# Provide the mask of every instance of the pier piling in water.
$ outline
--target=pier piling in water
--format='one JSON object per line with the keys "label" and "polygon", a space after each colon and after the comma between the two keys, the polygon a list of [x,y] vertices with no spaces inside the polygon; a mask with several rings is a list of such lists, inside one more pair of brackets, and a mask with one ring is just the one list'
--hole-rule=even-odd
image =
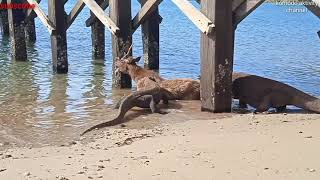
{"label": "pier piling in water", "polygon": [[36,33],[35,22],[34,18],[32,18],[27,20],[26,20],[25,24],[25,28],[26,40],[30,43],[35,43],[36,41]]}
{"label": "pier piling in water", "polygon": [[[116,68],[114,64],[116,57],[123,57],[127,52],[132,43],[131,22],[131,0],[109,0],[110,12],[110,17],[113,22],[120,28],[120,30],[116,35],[112,35],[112,44],[113,66],[113,87],[118,88],[131,88],[132,84],[130,76],[126,74],[121,73],[115,70]],[[128,53],[130,54],[128,55],[132,55],[132,51]]]}
{"label": "pier piling in water", "polygon": [[[96,22],[95,20],[91,26],[92,35],[91,33],[92,43],[92,55],[93,59],[105,59],[105,27],[103,23],[99,20],[97,18]],[[96,0],[96,2],[100,5],[102,5],[104,1],[105,0]],[[91,16],[93,17],[95,16],[91,11]]]}
{"label": "pier piling in water", "polygon": [[[18,61],[26,61],[27,59],[27,55],[25,37],[24,24],[25,14],[23,10],[21,9],[15,9],[9,8],[8,11],[8,15],[9,29],[11,42],[12,52],[12,56],[13,60]],[[11,3],[21,3],[25,1],[23,0],[9,0],[6,2]]]}
{"label": "pier piling in water", "polygon": [[68,65],[67,48],[66,27],[66,20],[64,8],[64,1],[58,0],[48,0],[48,8],[49,6],[48,13],[49,19],[53,24],[55,28],[55,32],[51,34],[51,42],[52,56],[53,68],[54,72],[59,73],[67,73],[68,71]]}
{"label": "pier piling in water", "polygon": [[[8,15],[8,10],[6,9],[0,9],[0,14],[1,31],[3,35],[9,36],[9,30]],[[2,0],[3,5],[4,4],[7,3],[7,0]]]}
{"label": "pier piling in water", "polygon": [[232,0],[226,0],[222,1],[218,0],[201,0],[201,10],[215,25],[215,33],[207,34],[201,34],[201,98],[202,104],[201,109],[205,111],[218,112],[231,112],[231,91],[233,63],[233,50],[234,32],[233,23],[232,4]]}
{"label": "pier piling in water", "polygon": [[[155,70],[159,70],[159,49],[160,43],[159,45],[160,39],[159,34],[160,30],[159,25],[161,23],[162,19],[159,13],[158,7],[156,7],[156,9],[152,12],[150,14],[148,18],[145,22],[141,24],[142,35],[143,49],[144,63],[144,67],[147,69]],[[147,1],[148,0],[140,0],[141,5],[143,6]]]}

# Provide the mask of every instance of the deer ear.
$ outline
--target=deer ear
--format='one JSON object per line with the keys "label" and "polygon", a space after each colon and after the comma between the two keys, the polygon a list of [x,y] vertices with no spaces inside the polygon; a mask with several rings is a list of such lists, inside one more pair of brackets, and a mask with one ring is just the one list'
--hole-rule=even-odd
{"label": "deer ear", "polygon": [[137,57],[132,60],[135,62],[139,62],[141,58],[141,56]]}

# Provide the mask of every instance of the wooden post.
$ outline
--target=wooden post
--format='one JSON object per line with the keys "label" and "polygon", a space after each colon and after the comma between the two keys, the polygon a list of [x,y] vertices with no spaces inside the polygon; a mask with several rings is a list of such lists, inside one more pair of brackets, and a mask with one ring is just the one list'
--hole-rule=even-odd
{"label": "wooden post", "polygon": [[32,19],[27,20],[27,22],[25,22],[25,28],[26,38],[28,42],[33,43],[36,41],[36,33],[35,22],[34,18],[30,18]]}
{"label": "wooden post", "polygon": [[[92,55],[93,59],[104,59],[105,57],[105,27],[103,23],[102,24],[100,20],[96,20],[92,25],[91,27],[92,33],[91,38],[92,36]],[[103,4],[101,3],[105,0],[97,0],[95,1],[99,4]],[[94,15],[91,11],[91,16],[95,16]]]}
{"label": "wooden post", "polygon": [[[131,26],[131,0],[111,0],[109,1],[110,5],[110,17],[116,25],[120,28],[120,32],[116,35],[112,35],[112,41],[113,61],[114,63],[116,58],[117,57],[122,57],[125,55],[129,48],[132,43]],[[113,63],[113,87],[118,88],[131,88],[132,85],[130,76],[119,72],[120,71],[116,71],[116,68]],[[128,54],[132,56],[132,51]]]}
{"label": "wooden post", "polygon": [[[144,54],[144,66],[146,69],[159,70],[159,25],[161,22],[161,18],[159,15],[159,11],[157,7],[150,15],[148,19],[141,25],[142,31],[143,52]],[[146,0],[140,0],[142,6],[148,1]]]}
{"label": "wooden post", "polygon": [[48,0],[48,15],[50,20],[56,28],[55,34],[51,34],[51,44],[52,54],[53,68],[54,72],[61,73],[67,73],[68,71],[67,47],[66,28],[66,21],[64,7],[64,1],[62,0]]}
{"label": "wooden post", "polygon": [[200,108],[204,111],[219,112],[230,112],[232,99],[231,97],[232,87],[233,56],[234,34],[232,11],[232,0],[201,0],[201,10],[210,20],[214,21],[215,27],[215,33],[207,35],[201,34],[201,100],[202,104]]}
{"label": "wooden post", "polygon": [[[23,10],[21,9],[8,9],[8,15],[9,27],[12,51],[12,58],[17,61],[26,61],[27,59],[27,55],[25,38],[24,25],[25,14]],[[22,3],[25,1],[23,0],[9,0],[6,2],[11,3]]]}
{"label": "wooden post", "polygon": [[[3,35],[7,35],[8,37],[9,33],[9,29],[8,16],[8,10],[6,9],[0,9],[1,26],[1,30]],[[7,3],[7,0],[2,0],[2,3],[5,4]]]}

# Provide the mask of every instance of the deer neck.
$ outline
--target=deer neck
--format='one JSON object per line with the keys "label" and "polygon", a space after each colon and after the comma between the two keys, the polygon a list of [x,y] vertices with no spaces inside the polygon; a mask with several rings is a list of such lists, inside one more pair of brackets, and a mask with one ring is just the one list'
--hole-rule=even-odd
{"label": "deer neck", "polygon": [[131,65],[133,66],[129,66],[128,71],[129,76],[130,74],[131,79],[132,79],[136,82],[143,78],[144,78],[143,75],[143,73],[144,69],[136,65]]}

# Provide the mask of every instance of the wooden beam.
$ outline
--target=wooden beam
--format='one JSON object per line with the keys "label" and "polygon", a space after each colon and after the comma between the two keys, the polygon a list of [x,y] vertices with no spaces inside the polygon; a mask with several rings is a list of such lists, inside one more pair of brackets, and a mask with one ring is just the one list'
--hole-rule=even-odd
{"label": "wooden beam", "polygon": [[[237,7],[241,6],[239,5],[241,4],[246,0],[233,0],[232,3],[232,11],[234,11]],[[200,0],[195,0],[199,3],[200,3]]]}
{"label": "wooden beam", "polygon": [[85,4],[82,0],[78,0],[76,4],[70,12],[68,16],[67,17],[67,28],[66,26],[67,30],[72,24],[76,18],[82,10],[84,8]]}
{"label": "wooden beam", "polygon": [[111,32],[114,35],[118,34],[120,30],[118,26],[111,20],[107,14],[105,14],[105,13],[95,1],[89,0],[82,0],[95,15]]}
{"label": "wooden beam", "polygon": [[198,28],[201,32],[205,34],[209,34],[213,32],[214,26],[213,22],[210,20],[204,15],[188,1],[186,0],[172,0],[172,2],[176,4],[176,5]]}
{"label": "wooden beam", "polygon": [[319,4],[318,3],[319,6],[316,6],[316,2],[311,0],[309,0],[310,4],[311,4],[313,1],[314,5],[305,5],[308,9],[310,11],[319,18],[320,18],[320,5],[320,1],[318,2]]}
{"label": "wooden beam", "polygon": [[247,0],[243,3],[235,10],[234,15],[234,23],[235,27],[237,25],[244,19],[252,12],[264,2],[266,0]]}
{"label": "wooden beam", "polygon": [[[105,58],[105,27],[103,23],[102,23],[98,20],[99,21],[95,21],[91,27],[91,32],[92,32],[91,36],[92,42],[92,55],[93,59],[98,60],[104,60]],[[100,4],[105,0],[96,0],[97,3]],[[93,17],[95,15],[91,12],[90,12]]]}
{"label": "wooden beam", "polygon": [[28,4],[34,4],[35,6],[33,10],[34,10],[34,11],[37,15],[42,23],[46,26],[48,31],[49,31],[50,35],[55,33],[55,27],[51,21],[49,19],[42,9],[40,7],[38,3],[34,0],[26,0],[30,3]]}
{"label": "wooden beam", "polygon": [[149,14],[155,10],[156,10],[158,6],[162,1],[163,0],[148,0],[143,6],[137,14],[132,21],[132,33],[134,33],[137,28],[147,19]]}
{"label": "wooden beam", "polygon": [[[120,32],[116,35],[112,35],[112,43],[113,65],[113,87],[118,88],[131,88],[132,84],[131,83],[131,79],[129,75],[121,73],[121,72],[116,70],[116,68],[114,64],[117,57],[123,57],[127,52],[132,43],[131,22],[131,0],[111,0],[109,1],[110,5],[110,16],[112,20],[116,23],[116,25],[120,27]],[[132,55],[132,51],[130,51],[128,55]]]}
{"label": "wooden beam", "polygon": [[214,22],[215,26],[215,33],[207,35],[201,33],[201,104],[201,108],[203,111],[218,112],[231,112],[231,104],[232,80],[233,58],[234,33],[232,7],[232,0],[201,0],[201,10],[208,18]]}
{"label": "wooden beam", "polygon": [[[160,29],[159,25],[161,21],[161,19],[159,19],[159,11],[157,7],[153,12],[151,12],[148,19],[144,21],[145,22],[141,24],[142,37],[143,47],[144,66],[146,69],[155,70],[159,70],[159,50],[160,38],[159,33],[160,35]],[[147,0],[141,0],[141,6],[142,6],[149,1]]]}
{"label": "wooden beam", "polygon": [[[34,10],[30,8],[31,9],[27,9],[26,12],[26,20],[33,19],[37,17],[37,15],[34,11]],[[40,4],[41,0],[36,0],[37,3]]]}
{"label": "wooden beam", "polygon": [[[95,21],[96,23],[97,17],[93,14],[92,16],[92,13],[88,19],[87,19],[85,23],[86,25],[86,27],[90,27]],[[103,9],[101,10],[105,10],[109,5],[109,0],[107,0],[103,1],[100,5],[100,7]]]}
{"label": "wooden beam", "polygon": [[53,68],[54,72],[59,73],[67,73],[68,71],[68,64],[67,49],[66,24],[66,20],[64,12],[64,3],[63,1],[55,0],[48,0],[48,12],[50,20],[54,25],[56,28],[56,33],[52,34],[51,35],[51,42],[52,56]]}
{"label": "wooden beam", "polygon": [[[20,61],[27,61],[27,55],[25,37],[24,24],[25,14],[23,10],[21,9],[15,9],[9,8],[8,11],[8,15],[9,27],[11,43],[12,52],[12,56],[13,60]],[[9,4],[18,3],[22,3],[15,0],[7,0],[7,3]]]}

